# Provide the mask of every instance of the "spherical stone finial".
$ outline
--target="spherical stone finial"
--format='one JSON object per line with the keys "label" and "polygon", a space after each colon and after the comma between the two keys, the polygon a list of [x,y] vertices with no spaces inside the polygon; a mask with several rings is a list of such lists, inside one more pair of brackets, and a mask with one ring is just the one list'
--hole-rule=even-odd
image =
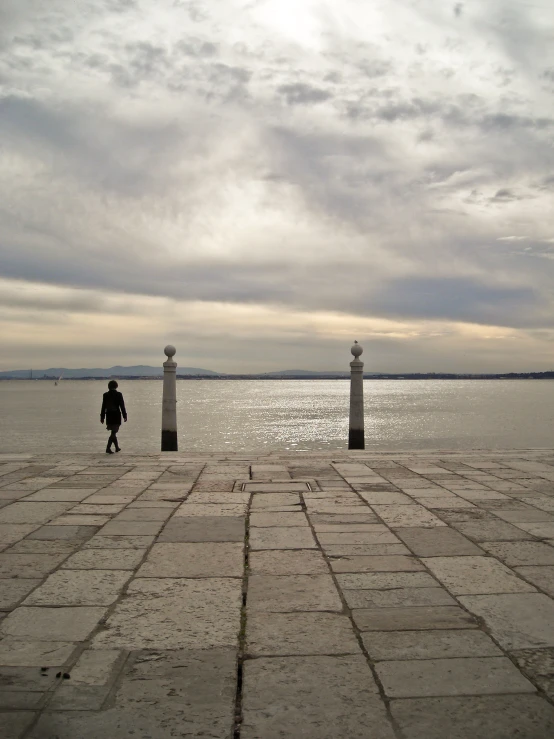
{"label": "spherical stone finial", "polygon": [[172,359],[172,358],[176,353],[176,349],[173,345],[168,345],[164,348],[164,352],[168,358],[168,359]]}
{"label": "spherical stone finial", "polygon": [[357,359],[363,352],[363,349],[361,345],[356,341],[354,341],[354,343],[351,348],[351,352],[353,356]]}

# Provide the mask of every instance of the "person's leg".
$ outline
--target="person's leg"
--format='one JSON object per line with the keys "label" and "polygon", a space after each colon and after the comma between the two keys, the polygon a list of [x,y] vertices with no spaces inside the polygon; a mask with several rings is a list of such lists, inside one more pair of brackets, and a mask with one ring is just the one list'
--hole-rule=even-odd
{"label": "person's leg", "polygon": [[119,446],[118,441],[115,430],[114,432],[112,432],[113,441],[115,445],[115,451],[118,452],[120,451],[120,447]]}
{"label": "person's leg", "polygon": [[113,431],[110,431],[110,436],[109,436],[106,449],[106,453],[112,454],[113,453],[111,450],[111,446],[113,442]]}

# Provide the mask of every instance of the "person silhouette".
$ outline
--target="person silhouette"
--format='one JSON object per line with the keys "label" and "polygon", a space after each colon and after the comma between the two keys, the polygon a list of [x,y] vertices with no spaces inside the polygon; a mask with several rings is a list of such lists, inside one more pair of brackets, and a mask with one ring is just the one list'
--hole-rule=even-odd
{"label": "person silhouette", "polygon": [[113,454],[111,448],[112,442],[115,446],[115,451],[120,453],[121,449],[118,443],[117,436],[122,420],[122,415],[125,422],[127,422],[127,414],[122,393],[117,391],[118,383],[114,380],[110,380],[108,384],[108,391],[103,394],[103,398],[100,419],[102,425],[106,419],[106,428],[111,432],[108,441],[106,449],[106,453]]}

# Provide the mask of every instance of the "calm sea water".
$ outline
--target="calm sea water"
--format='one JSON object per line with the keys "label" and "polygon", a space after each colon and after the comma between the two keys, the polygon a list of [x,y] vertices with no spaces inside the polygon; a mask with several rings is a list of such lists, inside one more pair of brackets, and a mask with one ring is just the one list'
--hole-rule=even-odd
{"label": "calm sea water", "polygon": [[[366,381],[364,385],[365,400],[366,448],[385,450],[442,448],[447,449],[552,447],[554,414],[554,381]],[[345,449],[348,429],[349,382],[345,380],[325,381],[177,381],[179,446],[181,451],[215,451],[330,450]],[[0,451],[58,452],[69,451],[102,451],[108,434],[99,421],[102,394],[106,389],[106,381],[61,381],[57,387],[50,381],[0,381]],[[162,382],[137,380],[120,382],[129,413],[129,422],[121,427],[119,439],[124,451],[142,453],[160,451]]]}

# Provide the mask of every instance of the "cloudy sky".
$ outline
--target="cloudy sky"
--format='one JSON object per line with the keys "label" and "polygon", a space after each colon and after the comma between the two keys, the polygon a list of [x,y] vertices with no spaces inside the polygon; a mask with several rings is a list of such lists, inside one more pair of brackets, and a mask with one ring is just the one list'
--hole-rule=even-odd
{"label": "cloudy sky", "polygon": [[0,369],[161,363],[166,342],[176,344],[178,364],[233,373],[294,368],[347,369],[354,338],[363,344],[366,371],[472,371],[545,370],[554,368],[554,17],[550,0],[65,0],[1,0],[0,15]]}

